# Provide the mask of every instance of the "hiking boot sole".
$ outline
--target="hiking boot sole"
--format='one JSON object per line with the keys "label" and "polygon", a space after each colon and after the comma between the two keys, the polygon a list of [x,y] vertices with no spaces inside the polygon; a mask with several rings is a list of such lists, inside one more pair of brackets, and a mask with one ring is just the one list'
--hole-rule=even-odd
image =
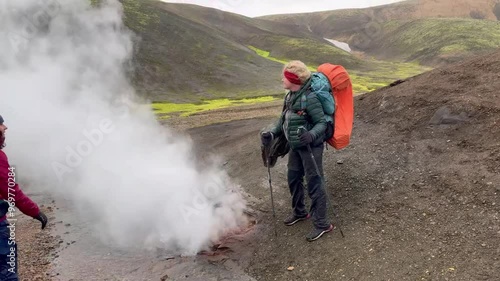
{"label": "hiking boot sole", "polygon": [[333,224],[326,230],[323,230],[320,234],[313,238],[307,238],[306,237],[307,241],[312,242],[318,239],[324,235],[325,234],[329,232],[330,232],[336,228]]}
{"label": "hiking boot sole", "polygon": [[297,218],[294,220],[290,222],[286,223],[283,223],[287,226],[291,226],[301,221],[309,219],[311,217],[309,213],[307,216],[301,218]]}

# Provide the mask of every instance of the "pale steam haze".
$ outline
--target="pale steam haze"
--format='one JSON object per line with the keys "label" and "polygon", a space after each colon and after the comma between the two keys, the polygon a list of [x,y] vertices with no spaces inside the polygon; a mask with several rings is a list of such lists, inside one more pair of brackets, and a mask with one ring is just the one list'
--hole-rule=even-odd
{"label": "pale steam haze", "polygon": [[326,0],[255,0],[176,0],[163,0],[163,2],[175,3],[192,4],[219,9],[220,10],[236,13],[251,17],[275,14],[302,13],[342,9],[353,8],[363,8],[400,2],[403,0],[354,0],[348,1]]}
{"label": "pale steam haze", "polygon": [[127,250],[133,247],[148,249],[162,248],[175,253],[194,254],[220,237],[226,230],[245,224],[243,212],[246,205],[238,189],[215,161],[209,166],[199,167],[190,141],[175,135],[169,129],[159,125],[149,107],[140,105],[127,78],[133,51],[132,36],[122,25],[120,2],[113,0],[97,9],[89,6],[90,1],[74,0],[30,0],[14,1],[0,0],[0,112],[8,127],[6,152],[12,165],[17,167],[18,180],[30,183],[29,192],[42,192],[67,199],[81,217],[93,222],[95,237],[112,246]]}

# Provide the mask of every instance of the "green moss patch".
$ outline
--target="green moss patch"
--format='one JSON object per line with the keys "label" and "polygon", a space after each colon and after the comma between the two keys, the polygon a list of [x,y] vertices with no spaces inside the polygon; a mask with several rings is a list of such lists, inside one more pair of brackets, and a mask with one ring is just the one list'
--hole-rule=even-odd
{"label": "green moss patch", "polygon": [[156,102],[151,105],[153,109],[160,119],[164,119],[169,118],[172,114],[177,114],[183,117],[189,116],[193,114],[205,111],[220,109],[235,106],[242,105],[246,105],[259,103],[270,102],[276,100],[276,97],[268,96],[263,96],[263,97],[239,99],[222,99],[206,100],[200,103],[168,103]]}

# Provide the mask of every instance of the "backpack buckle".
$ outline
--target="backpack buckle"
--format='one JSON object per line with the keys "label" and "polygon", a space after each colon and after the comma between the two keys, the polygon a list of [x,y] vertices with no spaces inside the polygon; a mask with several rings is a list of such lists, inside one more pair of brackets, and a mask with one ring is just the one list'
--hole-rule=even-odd
{"label": "backpack buckle", "polygon": [[298,110],[300,111],[296,111],[296,112],[299,116],[303,116],[307,114],[304,110]]}

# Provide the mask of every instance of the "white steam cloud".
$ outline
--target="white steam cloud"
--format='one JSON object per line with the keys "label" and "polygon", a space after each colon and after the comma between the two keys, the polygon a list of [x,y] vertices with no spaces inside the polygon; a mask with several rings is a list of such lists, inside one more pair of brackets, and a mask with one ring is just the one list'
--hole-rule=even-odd
{"label": "white steam cloud", "polygon": [[194,254],[216,240],[227,231],[244,223],[245,203],[238,189],[216,163],[201,167],[194,156],[190,140],[174,136],[172,131],[159,125],[150,109],[136,97],[126,75],[133,49],[132,35],[122,24],[122,5],[117,1],[108,1],[98,8],[91,7],[90,1],[80,0],[0,0],[0,99],[0,113],[8,126],[6,151],[22,178],[32,183],[32,189],[68,198],[82,216],[93,219],[96,234],[107,244],[125,249],[132,247],[151,249],[160,248],[183,254]]}

